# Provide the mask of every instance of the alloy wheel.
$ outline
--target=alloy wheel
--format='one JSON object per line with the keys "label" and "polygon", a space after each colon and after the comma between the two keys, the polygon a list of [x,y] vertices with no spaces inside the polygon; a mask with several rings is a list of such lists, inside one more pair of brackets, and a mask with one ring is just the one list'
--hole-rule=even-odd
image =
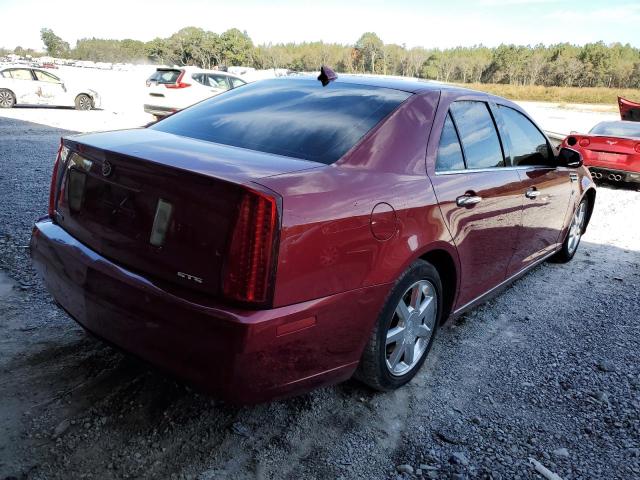
{"label": "alloy wheel", "polygon": [[13,96],[9,91],[3,90],[5,91],[0,91],[0,106],[6,108],[11,107],[13,104]]}
{"label": "alloy wheel", "polygon": [[568,234],[569,236],[567,247],[570,254],[573,254],[577,247],[580,241],[582,234],[585,220],[586,216],[586,204],[583,200],[580,204],[574,215]]}
{"label": "alloy wheel", "polygon": [[434,286],[429,280],[420,280],[411,285],[402,296],[396,308],[386,335],[386,365],[390,373],[395,376],[405,375],[417,365],[425,354],[434,332],[437,315],[437,294]]}

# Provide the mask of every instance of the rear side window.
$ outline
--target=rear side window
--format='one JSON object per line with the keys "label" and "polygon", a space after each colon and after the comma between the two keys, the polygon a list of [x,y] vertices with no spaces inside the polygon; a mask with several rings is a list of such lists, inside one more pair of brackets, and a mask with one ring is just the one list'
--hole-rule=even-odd
{"label": "rear side window", "polygon": [[497,167],[504,166],[504,160],[502,151],[494,122],[486,103],[477,101],[457,101],[451,105],[450,110],[460,135],[468,168],[473,169]]}
{"label": "rear side window", "polygon": [[226,90],[229,89],[229,85],[225,76],[213,74],[206,75],[208,85],[214,88],[222,89]]}
{"label": "rear side window", "polygon": [[42,81],[46,82],[55,83],[59,82],[59,79],[53,75],[43,71],[39,70],[34,70],[35,75],[38,81]]}
{"label": "rear side window", "polygon": [[33,78],[30,70],[26,69],[12,69],[4,72],[4,78],[10,78],[20,80],[33,80]]}
{"label": "rear side window", "polygon": [[360,140],[363,136],[411,95],[407,92],[371,86],[333,82],[324,87],[314,79],[274,79],[252,83],[237,89],[233,89],[181,111],[150,127],[155,130],[227,145],[329,164],[335,162]]}
{"label": "rear side window", "polygon": [[546,139],[543,135],[531,121],[518,111],[502,105],[498,105],[499,110],[503,118],[506,131],[509,141],[509,145],[512,158],[512,165],[517,166],[549,165],[552,155]]}
{"label": "rear side window", "polygon": [[453,124],[450,114],[447,115],[441,135],[437,154],[436,171],[461,170],[465,168],[464,160],[457,133]]}
{"label": "rear side window", "polygon": [[237,78],[229,77],[229,79],[231,82],[232,88],[236,88],[238,87],[246,84],[246,82]]}
{"label": "rear side window", "polygon": [[160,84],[171,84],[176,82],[181,73],[181,70],[158,70],[151,75],[148,81],[154,81]]}

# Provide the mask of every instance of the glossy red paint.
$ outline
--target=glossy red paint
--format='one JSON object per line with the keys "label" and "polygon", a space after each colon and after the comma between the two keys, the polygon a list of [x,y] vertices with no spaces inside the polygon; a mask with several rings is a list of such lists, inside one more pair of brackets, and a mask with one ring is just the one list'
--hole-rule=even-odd
{"label": "glossy red paint", "polygon": [[[585,168],[509,168],[441,175],[434,168],[443,122],[451,102],[462,98],[503,104],[522,111],[511,102],[481,93],[418,82],[377,79],[336,79],[410,91],[412,95],[332,166],[219,145],[144,129],[77,136],[65,139],[65,146],[93,161],[87,170],[87,188],[108,190],[103,199],[131,198],[135,222],[122,219],[118,229],[94,212],[83,220],[60,198],[55,214],[36,223],[31,243],[32,259],[54,297],[81,325],[98,336],[220,396],[244,403],[282,397],[351,377],[391,287],[404,270],[418,258],[434,254],[447,259],[453,270],[440,274],[449,278],[445,318],[458,314],[560,247],[578,201],[594,186]],[[270,305],[244,306],[225,298],[220,285],[242,195],[255,189],[276,200],[278,214]],[[147,245],[156,201],[160,197],[172,203],[176,216],[162,249]],[[475,206],[457,207],[456,198],[467,193],[480,194],[486,201]],[[98,184],[99,171],[108,160],[114,173]],[[534,187],[543,195],[532,201],[524,195]],[[202,283],[173,274],[184,271]],[[128,198],[118,190],[134,192]]]}
{"label": "glossy red paint", "polygon": [[629,100],[622,97],[618,97],[618,104],[621,117],[622,120],[636,121],[640,121],[640,103]]}
{"label": "glossy red paint", "polygon": [[[562,146],[572,148],[580,152],[583,158],[585,166],[587,166],[595,178],[631,182],[640,184],[640,138],[631,138],[584,134],[571,134],[563,140]],[[615,175],[615,178],[608,178]]]}

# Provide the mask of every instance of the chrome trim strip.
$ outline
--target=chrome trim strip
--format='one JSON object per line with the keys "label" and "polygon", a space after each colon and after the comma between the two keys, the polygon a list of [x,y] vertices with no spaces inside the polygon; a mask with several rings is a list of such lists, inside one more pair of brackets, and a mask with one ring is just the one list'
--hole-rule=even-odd
{"label": "chrome trim strip", "polygon": [[455,310],[452,314],[453,316],[457,315],[476,302],[480,301],[480,300],[489,295],[496,290],[515,280],[516,278],[537,266],[549,258],[561,249],[558,248],[526,267],[517,272],[506,279],[486,292],[480,295],[466,304],[459,308]]}
{"label": "chrome trim strip", "polygon": [[448,175],[464,173],[492,172],[496,171],[513,170],[553,170],[559,167],[545,166],[508,166],[506,167],[496,167],[477,169],[460,169],[456,170],[436,171],[434,175]]}

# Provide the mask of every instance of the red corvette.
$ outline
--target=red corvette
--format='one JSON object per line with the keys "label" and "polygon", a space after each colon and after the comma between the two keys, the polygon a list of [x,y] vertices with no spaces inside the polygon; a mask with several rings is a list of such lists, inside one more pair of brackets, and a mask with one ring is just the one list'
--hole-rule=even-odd
{"label": "red corvette", "polygon": [[390,390],[409,382],[426,359],[439,325],[477,304],[547,258],[564,261],[572,259],[594,208],[595,187],[576,150],[562,149],[556,157],[545,135],[515,103],[487,94],[423,82],[375,78],[324,78],[322,83],[310,78],[266,80],[235,89],[182,111],[147,128],[65,137],[55,164],[48,215],[35,224],[31,242],[32,259],[58,303],[88,331],[215,394],[240,402],[264,401],[355,377],[378,390]]}
{"label": "red corvette", "polygon": [[562,146],[573,148],[579,151],[584,159],[584,163],[589,169],[593,178],[597,180],[603,180],[614,182],[634,183],[640,186],[640,122],[620,120],[602,122],[593,127],[588,134],[572,134],[564,139]]}
{"label": "red corvette", "polygon": [[585,164],[589,169],[594,180],[614,182],[634,183],[640,186],[640,122],[640,104],[618,96],[618,104],[621,117],[621,121],[614,121],[602,122],[593,127],[587,135],[572,134],[564,139],[562,146],[573,148],[581,152]]}

